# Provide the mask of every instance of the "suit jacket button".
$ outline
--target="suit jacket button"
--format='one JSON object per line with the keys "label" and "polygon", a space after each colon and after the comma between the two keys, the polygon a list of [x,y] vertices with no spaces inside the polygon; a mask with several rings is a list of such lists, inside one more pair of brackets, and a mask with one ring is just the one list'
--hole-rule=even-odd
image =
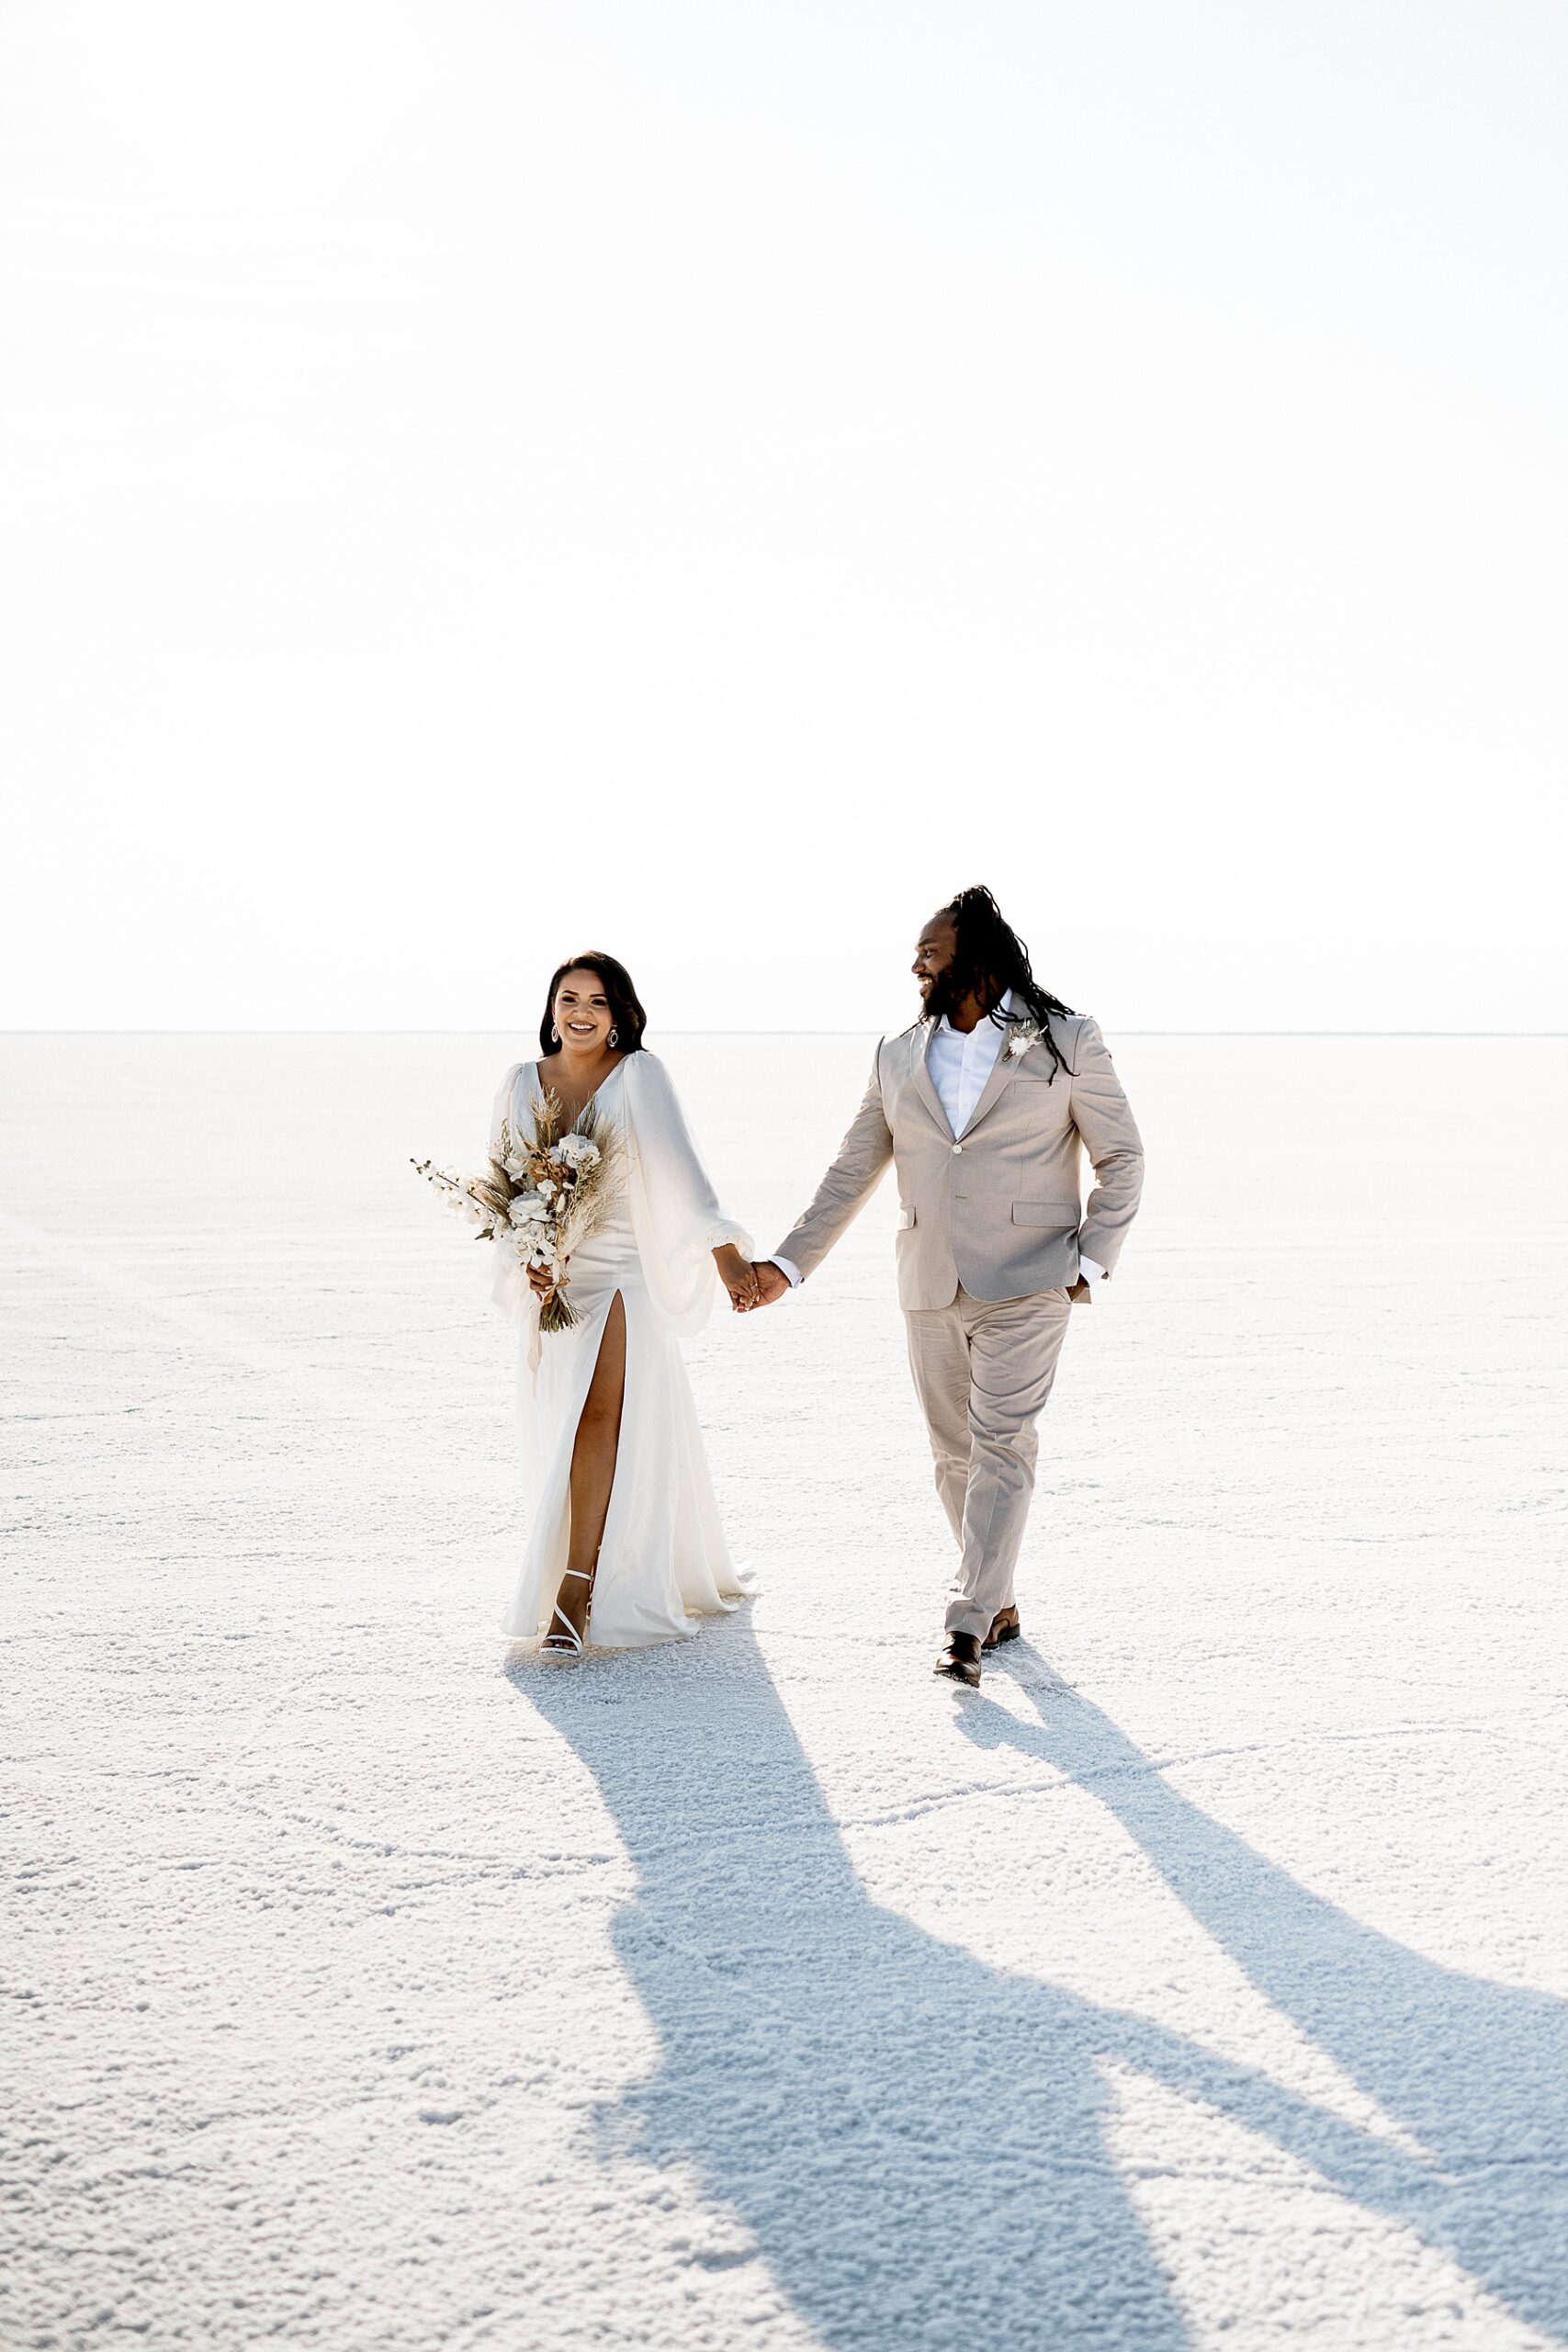
{"label": "suit jacket button", "polygon": [[954,1142],[952,1148],[953,1154],[960,1154],[964,1148],[960,1142]]}

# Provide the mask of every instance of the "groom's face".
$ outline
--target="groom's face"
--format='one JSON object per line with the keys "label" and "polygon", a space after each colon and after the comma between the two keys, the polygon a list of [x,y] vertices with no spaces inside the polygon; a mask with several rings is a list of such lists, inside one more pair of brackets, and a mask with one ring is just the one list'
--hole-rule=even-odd
{"label": "groom's face", "polygon": [[930,1006],[934,989],[941,1000],[940,982],[952,967],[957,945],[956,931],[950,918],[940,913],[928,922],[919,938],[912,968],[923,1004]]}

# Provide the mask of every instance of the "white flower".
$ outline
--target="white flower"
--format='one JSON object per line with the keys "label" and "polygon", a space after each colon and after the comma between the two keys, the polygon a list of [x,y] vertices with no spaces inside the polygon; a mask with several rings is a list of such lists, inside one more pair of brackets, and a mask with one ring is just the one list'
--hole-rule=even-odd
{"label": "white flower", "polygon": [[1038,1024],[1027,1023],[1017,1027],[1008,1040],[1006,1050],[1010,1057],[1021,1057],[1040,1040],[1042,1032]]}
{"label": "white flower", "polygon": [[517,1195],[511,1203],[509,1213],[512,1225],[518,1227],[549,1221],[549,1209],[546,1201],[536,1193]]}
{"label": "white flower", "polygon": [[547,1202],[553,1200],[555,1194],[559,1188],[556,1181],[549,1178],[542,1178],[538,1182],[536,1189],[539,1196]]}
{"label": "white flower", "polygon": [[504,1238],[504,1245],[519,1266],[525,1269],[534,1266],[554,1268],[556,1255],[540,1228],[536,1226],[510,1231]]}
{"label": "white flower", "polygon": [[601,1157],[599,1148],[587,1137],[573,1131],[561,1137],[556,1148],[556,1156],[569,1167],[580,1170],[592,1168],[598,1164]]}
{"label": "white flower", "polygon": [[518,1152],[514,1151],[508,1154],[502,1164],[508,1176],[514,1182],[520,1182],[527,1173],[527,1162],[525,1158]]}

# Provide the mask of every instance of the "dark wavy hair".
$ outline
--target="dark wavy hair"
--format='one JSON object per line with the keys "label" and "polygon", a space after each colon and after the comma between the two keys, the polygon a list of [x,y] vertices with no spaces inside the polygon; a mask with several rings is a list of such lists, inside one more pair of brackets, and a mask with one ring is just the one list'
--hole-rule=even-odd
{"label": "dark wavy hair", "polygon": [[542,1054],[548,1057],[556,1048],[557,1042],[551,1035],[555,996],[566,975],[575,969],[588,969],[599,978],[610,1006],[613,1023],[617,1034],[616,1050],[624,1054],[642,1050],[647,1016],[626,968],[615,958],[601,951],[590,951],[566,958],[557,968],[549,983],[539,1035]]}
{"label": "dark wavy hair", "polygon": [[[937,914],[953,924],[956,936],[953,961],[931,992],[921,1018],[933,1022],[966,994],[974,994],[992,1020],[1001,1023],[1032,1021],[1039,1028],[1052,1056],[1051,1083],[1058,1068],[1071,1074],[1050,1026],[1051,1015],[1073,1017],[1071,1008],[1038,983],[1032,974],[1028,947],[1007,922],[991,891],[982,885],[961,889]],[[1015,1002],[1010,1014],[1000,1012],[1000,999],[1010,989]]]}

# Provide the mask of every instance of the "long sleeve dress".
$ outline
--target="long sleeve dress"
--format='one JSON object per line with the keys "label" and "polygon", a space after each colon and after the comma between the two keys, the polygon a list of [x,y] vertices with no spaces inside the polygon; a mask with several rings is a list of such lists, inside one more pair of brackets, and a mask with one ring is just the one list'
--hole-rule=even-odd
{"label": "long sleeve dress", "polygon": [[[570,1465],[576,1434],[614,1297],[623,1298],[626,1329],[625,1394],[614,1481],[592,1594],[586,1638],[591,1645],[622,1648],[663,1642],[694,1632],[697,1616],[731,1609],[752,1587],[728,1557],[680,1342],[705,1323],[719,1288],[711,1250],[729,1241],[750,1254],[750,1238],[720,1210],[663,1064],[642,1049],[619,1061],[592,1099],[599,1121],[613,1126],[617,1145],[606,1212],[595,1231],[571,1252],[566,1294],[580,1320],[536,1341],[536,1307],[521,1270],[505,1264],[497,1274],[497,1297],[526,1328],[517,1400],[529,1531],[518,1585],[502,1630],[514,1639],[532,1639],[547,1631],[569,1553]],[[536,1062],[510,1069],[495,1101],[492,1151],[506,1122],[513,1137],[531,1136],[542,1087]]]}

